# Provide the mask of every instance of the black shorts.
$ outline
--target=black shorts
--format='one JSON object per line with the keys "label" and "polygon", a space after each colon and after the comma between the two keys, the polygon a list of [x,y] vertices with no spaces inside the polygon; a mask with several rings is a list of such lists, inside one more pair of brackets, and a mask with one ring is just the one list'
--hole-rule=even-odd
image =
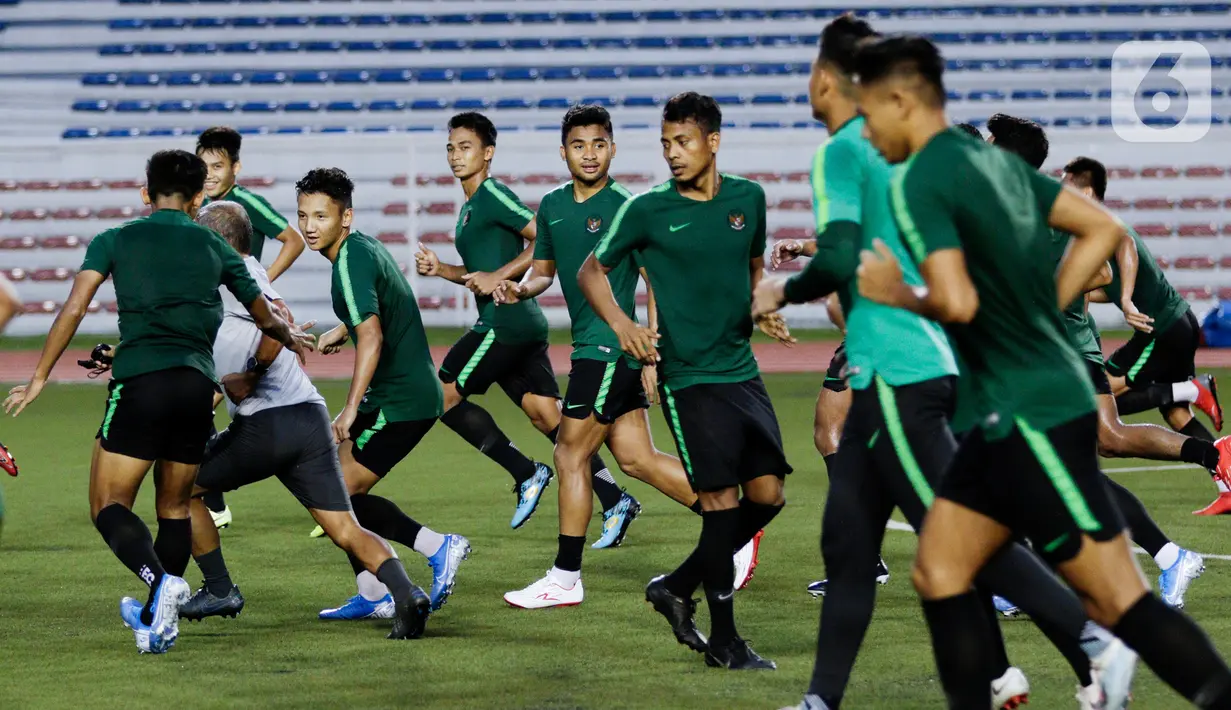
{"label": "black shorts", "polygon": [[447,353],[439,369],[439,379],[445,383],[454,382],[462,397],[485,394],[493,383],[499,384],[511,400],[520,406],[522,399],[527,393],[560,399],[559,389],[548,354],[547,342],[513,344],[497,342],[494,329],[482,334],[472,330],[465,333]]}
{"label": "black shorts", "polygon": [[843,392],[849,388],[846,371],[848,362],[845,347],[845,340],[839,345],[830,361],[823,384],[823,388],[835,392]]}
{"label": "black shorts", "polygon": [[793,471],[784,454],[779,426],[770,400],[760,377],[737,383],[703,383],[676,390],[665,384],[660,386],[665,415],[692,487],[697,491],[714,491],[737,486],[747,481],[766,475],[783,477]]}
{"label": "black shorts", "polygon": [[389,422],[379,409],[366,412],[360,412],[350,430],[350,438],[353,442],[352,455],[357,462],[379,477],[383,477],[415,448],[436,422],[436,418],[420,420]]}
{"label": "black shorts", "polygon": [[1001,522],[1018,534],[1031,539],[1035,551],[1052,565],[1063,563],[1078,554],[1084,534],[1100,542],[1112,539],[1124,529],[1124,522],[1099,469],[1096,445],[1098,426],[1096,413],[1089,413],[1044,431],[1036,430],[1021,422],[1004,438],[988,442],[982,429],[973,430],[961,443],[952,465],[940,484],[938,495]]}
{"label": "black shorts", "polygon": [[329,511],[346,511],[352,509],[339,462],[328,411],[323,404],[310,402],[262,410],[249,416],[237,416],[226,429],[211,440],[196,482],[198,486],[210,491],[227,492],[275,475],[305,508]]}
{"label": "black shorts", "polygon": [[1095,361],[1082,358],[1088,370],[1088,375],[1096,395],[1111,395],[1112,391],[1106,371],[1103,364]]}
{"label": "black shorts", "polygon": [[1114,376],[1124,376],[1130,385],[1146,385],[1156,383],[1184,382],[1195,376],[1195,355],[1200,344],[1200,326],[1190,308],[1186,313],[1165,331],[1148,334],[1136,330],[1128,342],[1113,353],[1108,359],[1106,365],[1107,373]]}
{"label": "black shorts", "polygon": [[104,451],[143,460],[160,460],[192,465],[201,463],[213,426],[213,398],[217,389],[215,383],[203,373],[191,367],[180,367],[143,374],[121,381],[111,380],[103,420],[96,435]]}
{"label": "black shorts", "polygon": [[592,359],[573,359],[563,406],[563,415],[575,419],[586,419],[593,413],[598,422],[609,425],[627,412],[648,408],[649,404],[642,383],[640,369],[631,367],[626,359],[622,357],[614,362],[604,362]]}

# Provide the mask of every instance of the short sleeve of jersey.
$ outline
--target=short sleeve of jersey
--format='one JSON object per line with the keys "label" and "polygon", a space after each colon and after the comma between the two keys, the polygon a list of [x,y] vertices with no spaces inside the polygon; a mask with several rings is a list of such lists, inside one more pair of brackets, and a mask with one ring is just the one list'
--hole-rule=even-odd
{"label": "short sleeve of jersey", "polygon": [[1030,173],[1030,183],[1038,207],[1045,220],[1050,215],[1051,211],[1063,188],[1062,184],[1057,180],[1032,169]]}
{"label": "short sleeve of jersey", "polygon": [[865,159],[859,154],[856,144],[846,140],[831,141],[819,147],[814,158],[811,179],[813,191],[813,202],[817,233],[822,233],[830,223],[836,221],[849,221],[861,225]]}
{"label": "short sleeve of jersey", "polygon": [[750,259],[763,257],[767,246],[767,210],[766,197],[763,188],[759,185],[754,183],[756,194],[756,215],[757,225],[750,249]]}
{"label": "short sleeve of jersey", "polygon": [[250,260],[244,259],[250,275],[256,282],[262,293],[271,301],[282,300],[280,294],[273,288],[266,272],[255,259]]}
{"label": "short sleeve of jersey", "polygon": [[624,203],[617,212],[603,239],[599,242],[594,251],[594,256],[599,263],[608,268],[614,268],[635,251],[642,247],[646,238],[645,224],[640,213],[639,199],[633,198]]}
{"label": "short sleeve of jersey", "polygon": [[481,187],[489,192],[492,199],[484,207],[485,211],[490,210],[485,216],[485,218],[515,233],[520,233],[535,217],[535,213],[525,206],[517,196],[509,189],[493,180],[486,180]]}
{"label": "short sleeve of jersey", "polygon": [[269,238],[274,238],[288,227],[288,221],[271,206],[269,202],[259,195],[245,190],[237,189],[227,198],[244,206],[256,234]]}
{"label": "short sleeve of jersey", "polygon": [[[955,216],[956,206],[953,201],[952,192],[955,188],[952,180],[936,180],[936,174],[960,175],[963,167],[951,164],[942,172],[933,172],[920,164],[920,159],[934,157],[921,155],[900,167],[891,185],[891,198],[894,214],[900,231],[916,263],[921,263],[934,251],[961,247]],[[964,157],[954,152],[953,157],[965,162]]]}
{"label": "short sleeve of jersey", "polygon": [[535,247],[533,257],[534,260],[548,261],[555,261],[553,246],[550,229],[548,222],[544,215],[544,210],[545,204],[540,204],[540,209],[536,217],[536,230]]}
{"label": "short sleeve of jersey", "polygon": [[222,266],[221,279],[222,283],[240,303],[246,305],[252,303],[263,296],[263,291],[250,274],[242,256],[218,236],[212,233],[214,248],[221,261]]}
{"label": "short sleeve of jersey", "polygon": [[346,244],[340,253],[337,265],[342,292],[347,311],[347,325],[354,328],[373,315],[379,315],[379,308],[376,283],[377,267],[374,255],[367,249],[358,245]]}
{"label": "short sleeve of jersey", "polygon": [[113,262],[113,253],[115,230],[108,230],[96,236],[88,245],[81,269],[98,272],[105,277],[111,273]]}

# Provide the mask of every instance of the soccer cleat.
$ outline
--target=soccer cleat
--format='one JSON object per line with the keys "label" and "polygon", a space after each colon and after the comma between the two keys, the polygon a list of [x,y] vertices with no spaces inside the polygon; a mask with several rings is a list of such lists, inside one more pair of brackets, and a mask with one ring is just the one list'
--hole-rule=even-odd
{"label": "soccer cleat", "polygon": [[765,531],[761,530],[757,532],[750,542],[736,552],[734,556],[735,574],[735,590],[743,590],[751,580],[758,565],[759,547]]}
{"label": "soccer cleat", "polygon": [[1231,492],[1221,492],[1215,500],[1205,507],[1199,510],[1193,511],[1193,515],[1211,516],[1231,513]]}
{"label": "soccer cleat", "polygon": [[788,707],[780,708],[780,710],[830,710],[829,706],[818,696],[809,694],[804,696],[803,701],[797,705]]}
{"label": "soccer cleat", "polygon": [[228,528],[232,521],[232,514],[229,508],[229,505],[225,506],[223,511],[217,513],[209,509],[209,513],[217,529]]}
{"label": "soccer cleat", "polygon": [[551,575],[550,569],[547,574],[542,578],[521,590],[507,592],[504,596],[504,600],[511,606],[524,609],[536,609],[553,607],[574,606],[581,604],[584,598],[584,589],[580,577],[572,587],[565,587]]}
{"label": "soccer cleat", "polygon": [[[828,579],[824,579],[808,584],[807,591],[814,599],[825,595],[828,584]],[[890,577],[890,573],[883,559],[878,557],[878,562],[876,568],[876,582],[881,585],[887,584]]]}
{"label": "soccer cleat", "polygon": [[1020,608],[1006,599],[997,595],[993,595],[993,602],[995,610],[1007,618],[1013,618],[1021,613]]}
{"label": "soccer cleat", "polygon": [[735,637],[732,641],[722,646],[717,646],[709,644],[705,653],[705,662],[709,667],[724,668],[730,670],[776,670],[777,666],[772,660],[765,659],[760,656],[741,638]]}
{"label": "soccer cleat", "polygon": [[178,636],[179,609],[188,601],[191,595],[190,587],[183,578],[165,573],[155,592],[152,609],[152,621],[149,627],[150,648],[153,652],[162,653],[173,646]]}
{"label": "soccer cleat", "polygon": [[431,612],[431,601],[427,594],[419,587],[412,585],[411,594],[404,600],[394,605],[395,609],[393,626],[386,639],[394,640],[417,639],[423,635],[427,619]]}
{"label": "soccer cleat", "polygon": [[11,453],[1,442],[0,444],[0,469],[14,477],[18,476],[19,472],[16,462]]}
{"label": "soccer cleat", "polygon": [[998,710],[1013,710],[1028,703],[1029,683],[1023,672],[1018,667],[1009,667],[1002,676],[992,681],[991,686],[993,703],[992,707]]}
{"label": "soccer cleat", "polygon": [[218,597],[204,587],[200,588],[179,610],[180,618],[196,621],[212,616],[235,618],[244,609],[245,601],[237,586],[233,585],[225,597]]}
{"label": "soccer cleat", "polygon": [[1181,550],[1175,562],[1169,567],[1161,572],[1158,580],[1161,598],[1167,604],[1177,609],[1183,609],[1185,604],[1184,596],[1191,582],[1201,576],[1205,569],[1203,558],[1197,553],[1186,550]]}
{"label": "soccer cleat", "polygon": [[[1102,710],[1121,710],[1126,707],[1130,699],[1132,683],[1138,659],[1138,655],[1117,638],[1113,638],[1107,648],[1097,656],[1091,660],[1091,675],[1094,685],[1098,686],[1098,698],[1101,704],[1096,701],[1093,707]],[[1083,700],[1079,694],[1079,700]]]}
{"label": "soccer cleat", "polygon": [[447,534],[437,552],[427,559],[433,571],[433,581],[431,586],[430,601],[431,612],[440,609],[447,601],[453,590],[458,569],[462,561],[468,558],[471,548],[466,537],[456,534]]}
{"label": "soccer cleat", "polygon": [[694,618],[697,605],[696,600],[679,597],[668,590],[664,582],[665,575],[653,578],[646,588],[645,597],[655,610],[667,619],[678,642],[698,652],[705,652],[708,646],[706,638],[696,626]]}
{"label": "soccer cleat", "polygon": [[142,623],[140,617],[143,605],[140,601],[131,597],[125,597],[121,599],[119,608],[122,620],[126,627],[132,630],[139,653],[162,653],[151,648],[149,626]]}
{"label": "soccer cleat", "polygon": [[533,476],[520,484],[514,485],[514,491],[518,497],[511,523],[511,528],[516,529],[523,525],[535,511],[542,495],[548,486],[554,474],[551,468],[544,464],[535,462],[536,471]]}
{"label": "soccer cleat", "polygon": [[349,599],[342,605],[336,608],[322,610],[318,615],[320,619],[331,620],[355,620],[371,618],[378,619],[395,618],[395,606],[392,596],[388,594],[376,601],[370,601],[357,594]]}
{"label": "soccer cleat", "polygon": [[1198,397],[1193,404],[1208,416],[1217,431],[1221,432],[1223,423],[1222,412],[1218,397],[1216,379],[1212,374],[1202,374],[1190,380],[1198,389]]}
{"label": "soccer cleat", "polygon": [[309,538],[320,538],[325,536],[325,532],[321,526],[317,525],[310,533]]}
{"label": "soccer cleat", "polygon": [[639,516],[641,509],[639,502],[627,492],[623,492],[619,501],[611,508],[603,512],[603,529],[602,536],[592,545],[592,549],[601,549],[620,546],[632,522]]}

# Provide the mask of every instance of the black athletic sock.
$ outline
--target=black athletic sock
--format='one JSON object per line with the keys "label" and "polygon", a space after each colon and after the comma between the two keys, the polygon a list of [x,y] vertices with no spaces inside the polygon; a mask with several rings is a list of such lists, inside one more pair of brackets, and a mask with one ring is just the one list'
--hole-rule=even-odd
{"label": "black athletic sock", "polygon": [[151,604],[154,594],[166,573],[154,549],[153,540],[145,523],[129,509],[118,503],[114,503],[101,510],[96,518],[95,525],[106,542],[120,561],[150,587],[149,599],[141,614],[143,624],[152,623]]}
{"label": "black athletic sock", "polygon": [[408,598],[411,594],[412,584],[401,561],[396,558],[389,558],[381,564],[376,573],[377,579],[388,588],[396,603]]}
{"label": "black athletic sock", "polygon": [[992,595],[989,591],[978,589],[978,593],[984,615],[988,621],[988,627],[991,639],[993,653],[989,657],[990,665],[989,682],[998,679],[1007,671],[1011,664],[1007,656],[1007,651],[998,619],[998,613],[995,608]]}
{"label": "black athletic sock", "polygon": [[736,549],[736,540],[739,530],[741,514],[739,508],[703,512],[701,534],[697,549],[704,564],[703,576],[705,593],[711,621],[710,643],[720,647],[735,639],[736,631],[733,609],[734,573],[732,557]]}
{"label": "black athletic sock", "polygon": [[1231,708],[1231,673],[1201,628],[1182,613],[1166,605],[1151,594],[1146,594],[1122,616],[1112,632],[1138,653],[1142,660],[1167,684],[1200,708]]}
{"label": "black athletic sock", "polygon": [[555,568],[565,571],[580,572],[585,540],[585,536],[569,536],[561,534],[558,538],[558,550],[554,564]]}
{"label": "black athletic sock", "polygon": [[226,505],[222,491],[214,491],[212,490],[205,493],[201,498],[209,510],[215,513],[221,513],[225,510]]}
{"label": "black athletic sock", "polygon": [[395,541],[407,547],[413,548],[417,535],[423,526],[408,516],[392,501],[375,495],[361,493],[350,496],[351,503],[354,513],[361,527],[387,540]]}
{"label": "black athletic sock", "polygon": [[1152,556],[1156,555],[1170,540],[1155,523],[1140,500],[1130,491],[1112,479],[1105,478],[1114,500],[1124,516],[1134,542],[1143,548]]}
{"label": "black athletic sock", "polygon": [[[732,554],[744,546],[778,514],[784,506],[764,505],[744,498],[740,500],[739,514],[739,522]],[[663,584],[674,594],[687,598],[701,585],[704,577],[704,559],[698,548],[673,572],[666,576]],[[704,527],[705,512],[701,512]]]}
{"label": "black athletic sock", "polygon": [[439,420],[460,436],[472,446],[502,467],[520,484],[533,476],[535,472],[535,463],[515,448],[486,410],[464,399],[443,415]]}
{"label": "black athletic sock", "polygon": [[1119,415],[1126,416],[1155,409],[1173,404],[1171,384],[1154,384],[1140,387],[1133,387],[1115,398]]}
{"label": "black athletic sock", "polygon": [[[1207,469],[1212,470],[1217,466],[1220,456],[1217,448],[1212,442],[1201,438],[1191,436],[1182,443],[1180,454],[1180,460],[1186,462],[1200,465]],[[1191,421],[1196,422],[1195,418]]]}
{"label": "black athletic sock", "polygon": [[823,455],[823,460],[825,464],[827,474],[831,469],[832,471],[833,461],[837,453],[833,454]]}
{"label": "black athletic sock", "polygon": [[229,571],[226,567],[220,547],[214,550],[194,558],[204,577],[203,585],[210,594],[219,597],[225,597],[233,587],[233,583],[229,575]]}
{"label": "black athletic sock", "polygon": [[984,710],[991,706],[990,675],[990,659],[993,652],[987,618],[981,611],[981,602],[977,593],[972,590],[960,595],[938,600],[922,600],[922,607],[932,638],[932,643],[939,676],[951,710]]}
{"label": "black athletic sock", "polygon": [[703,510],[699,499],[693,503],[688,508],[699,516],[703,514]]}
{"label": "black athletic sock", "polygon": [[155,552],[167,573],[181,577],[185,574],[191,554],[191,519],[168,519],[159,517],[158,522],[158,530],[154,545]]}
{"label": "black athletic sock", "polygon": [[[1215,442],[1215,437],[1194,415],[1186,425],[1179,430],[1179,433],[1192,438],[1203,440],[1209,442]],[[1217,458],[1215,458],[1215,466],[1217,462]]]}

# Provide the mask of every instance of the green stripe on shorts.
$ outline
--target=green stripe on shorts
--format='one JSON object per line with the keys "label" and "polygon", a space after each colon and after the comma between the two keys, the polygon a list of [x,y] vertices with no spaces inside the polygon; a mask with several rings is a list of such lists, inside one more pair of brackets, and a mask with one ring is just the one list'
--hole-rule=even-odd
{"label": "green stripe on shorts", "polygon": [[1094,532],[1100,530],[1102,526],[1090,509],[1081,492],[1045,433],[1036,430],[1018,416],[1015,421],[1030,448],[1080,529],[1086,532]]}
{"label": "green stripe on shorts", "polygon": [[905,433],[897,406],[895,393],[892,387],[885,382],[881,376],[877,375],[874,378],[885,422],[885,426],[896,454],[903,469],[916,494],[926,508],[930,508],[935,498],[933,490],[918,464]]}
{"label": "green stripe on shorts", "polygon": [[121,383],[117,383],[110,396],[102,426],[102,438],[108,438],[110,427],[120,399],[122,389],[124,385]]}
{"label": "green stripe on shorts", "polygon": [[602,414],[602,410],[607,398],[616,368],[616,362],[611,362],[606,364],[603,377],[594,404],[594,411],[598,414]]}
{"label": "green stripe on shorts", "polygon": [[457,379],[457,384],[459,387],[464,386],[466,381],[470,375],[477,366],[495,339],[495,331],[490,329],[476,350],[462,370]]}
{"label": "green stripe on shorts", "polygon": [[681,456],[682,462],[691,482],[693,479],[693,473],[689,456],[684,440],[682,429],[679,419],[673,394],[668,386],[663,385],[663,390],[666,396],[666,402],[669,413],[669,424],[676,441]]}
{"label": "green stripe on shorts", "polygon": [[376,420],[372,427],[364,431],[355,441],[355,447],[361,450],[375,434],[378,433],[386,426],[387,422],[382,410],[378,410],[378,415]]}
{"label": "green stripe on shorts", "polygon": [[1151,340],[1143,350],[1126,375],[1126,379],[1130,381],[1135,379],[1147,362],[1155,345],[1155,341]]}

